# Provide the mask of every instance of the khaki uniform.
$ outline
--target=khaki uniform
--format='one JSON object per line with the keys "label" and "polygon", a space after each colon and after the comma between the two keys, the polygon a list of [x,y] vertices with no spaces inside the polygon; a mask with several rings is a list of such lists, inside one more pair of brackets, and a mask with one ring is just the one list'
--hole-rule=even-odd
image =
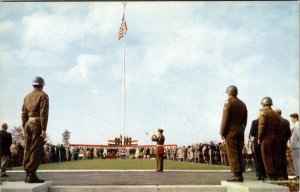
{"label": "khaki uniform", "polygon": [[232,97],[226,101],[224,106],[222,119],[220,132],[221,136],[225,138],[226,144],[226,148],[229,164],[232,172],[237,174],[241,174],[245,171],[244,164],[244,160],[242,152],[244,144],[244,132],[247,122],[247,110],[246,106],[243,101],[242,101],[236,97]]}
{"label": "khaki uniform", "polygon": [[157,142],[157,146],[155,152],[156,156],[157,170],[158,171],[163,171],[163,154],[159,154],[158,152],[158,148],[160,147],[164,147],[163,146],[165,139],[165,138],[163,134],[162,133],[160,137],[156,137],[156,135],[153,135],[152,137],[152,141],[156,141]]}
{"label": "khaki uniform", "polygon": [[29,173],[35,173],[38,168],[41,161],[42,157],[41,158],[44,142],[43,138],[39,135],[41,135],[42,131],[46,131],[48,119],[49,105],[49,101],[48,96],[45,92],[37,90],[33,90],[32,92],[27,95],[24,99],[24,103],[22,109],[22,125],[24,129],[25,144],[24,157],[23,166],[25,171]]}
{"label": "khaki uniform", "polygon": [[277,174],[279,162],[278,163],[279,157],[279,132],[281,125],[281,121],[280,117],[276,112],[271,109],[265,109],[261,114],[259,118],[258,137],[261,143],[261,147],[262,157],[265,169],[268,177],[272,178],[278,176],[275,174]]}

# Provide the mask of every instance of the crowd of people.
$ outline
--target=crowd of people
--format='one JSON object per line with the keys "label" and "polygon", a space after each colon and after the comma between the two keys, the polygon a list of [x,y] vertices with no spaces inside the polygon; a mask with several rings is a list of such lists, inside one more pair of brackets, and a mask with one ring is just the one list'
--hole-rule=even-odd
{"label": "crowd of people", "polygon": [[[41,163],[48,163],[70,161],[85,159],[93,160],[94,158],[109,159],[119,158],[128,159],[144,159],[155,158],[155,147],[109,147],[82,147],[76,146],[66,147],[62,144],[54,145],[48,143],[44,145],[44,150],[42,154],[43,158]],[[176,147],[178,146],[164,148],[165,153],[164,154],[165,159],[178,161],[183,162],[190,162],[210,164],[223,165],[228,165],[228,161],[226,153],[226,147],[224,142],[217,143],[212,142],[208,143],[202,143],[188,146]],[[13,141],[13,142],[10,148],[12,156],[9,163],[9,167],[13,167],[22,166],[23,161],[24,149],[23,145],[19,142]]]}
{"label": "crowd of people", "polygon": [[153,147],[134,148],[112,147],[78,147],[80,146],[65,147],[62,145],[55,146],[47,144],[45,148],[43,162],[41,163],[58,162],[69,161],[85,159],[93,160],[95,158],[107,159],[124,158],[122,159],[128,158],[133,159],[154,157],[154,151]]}
{"label": "crowd of people", "polygon": [[[76,146],[66,147],[62,144],[54,145],[48,143],[44,145],[44,150],[42,154],[43,158],[41,163],[48,163],[80,160],[85,159],[93,160],[94,158],[109,159],[121,158],[124,159],[144,159],[155,158],[155,147],[109,147],[111,148],[103,147],[82,147]],[[225,141],[219,142],[212,142],[199,143],[186,146],[182,146],[164,147],[165,154],[164,155],[165,159],[183,162],[189,162],[207,164],[220,165],[229,166]],[[10,148],[11,156],[8,167],[15,167],[23,165],[24,148],[20,141],[13,141]],[[255,146],[254,148],[255,139],[253,138],[246,144],[244,145],[243,152],[245,166],[249,168],[256,168],[257,165],[262,166],[257,163],[257,155],[255,155]],[[287,166],[291,170],[293,169],[292,156],[290,147],[288,147],[286,154]],[[259,178],[259,167],[257,173]]]}
{"label": "crowd of people", "polygon": [[[86,159],[92,160],[95,158],[107,159],[105,158],[114,159],[118,158],[125,159],[146,159],[155,158],[155,147],[109,147],[111,148],[103,147],[83,147],[75,146],[67,147],[62,144],[54,145],[48,143],[44,145],[44,150],[42,154],[43,158],[41,163],[49,163],[71,161]],[[193,144],[186,146],[180,146],[164,147],[164,159],[182,162],[186,162],[208,164],[228,166],[229,164],[225,141],[219,142],[215,142],[211,141],[211,142]],[[258,179],[259,179],[266,174],[264,170],[263,163],[259,161],[260,156],[257,153],[255,143],[256,142],[255,137],[249,137],[249,142],[244,145],[243,151],[244,163],[247,168],[254,169],[256,170]],[[11,157],[7,167],[13,167],[22,166],[23,164],[24,146],[18,141],[13,141],[10,147]],[[282,158],[286,158],[286,165],[287,169],[293,172],[293,160],[290,146],[289,143],[285,154],[287,155]],[[256,132],[253,128],[249,131],[251,136],[255,136]]]}

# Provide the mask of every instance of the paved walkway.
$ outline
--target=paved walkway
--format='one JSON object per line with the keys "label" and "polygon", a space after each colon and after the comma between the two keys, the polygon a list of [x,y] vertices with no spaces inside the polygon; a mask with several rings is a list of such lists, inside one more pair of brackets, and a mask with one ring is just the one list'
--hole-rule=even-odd
{"label": "paved walkway", "polygon": [[[39,177],[48,181],[53,181],[53,185],[220,185],[222,179],[223,181],[227,178],[231,176],[231,173],[227,171],[176,171],[169,170],[162,172],[158,172],[146,170],[143,171],[139,170],[132,170],[128,171],[120,170],[109,170],[105,171],[101,170],[75,170],[71,171],[61,170],[56,171],[41,171],[37,173]],[[10,177],[5,179],[4,181],[23,181],[25,176],[25,172],[21,171],[9,171],[8,173]],[[254,181],[256,179],[255,172],[244,172],[244,180]]]}

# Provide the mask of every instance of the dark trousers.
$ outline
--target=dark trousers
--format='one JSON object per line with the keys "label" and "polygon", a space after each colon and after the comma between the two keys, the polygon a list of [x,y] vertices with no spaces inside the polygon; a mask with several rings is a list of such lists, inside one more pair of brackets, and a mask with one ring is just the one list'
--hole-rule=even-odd
{"label": "dark trousers", "polygon": [[259,177],[266,177],[266,175],[264,166],[262,157],[261,152],[261,147],[257,142],[257,140],[254,140],[254,153],[255,159],[254,157],[255,165],[258,178]]}
{"label": "dark trousers", "polygon": [[237,134],[238,133],[229,132],[226,137],[226,147],[229,164],[232,172],[237,174],[241,174],[245,171],[244,160],[242,152],[244,144],[244,135],[243,133]]}
{"label": "dark trousers", "polygon": [[161,155],[158,154],[158,151],[156,147],[156,157],[157,171],[163,171],[163,154]]}
{"label": "dark trousers", "polygon": [[265,169],[268,177],[277,177],[277,172],[279,169],[278,167],[280,166],[278,161],[279,157],[279,143],[277,138],[275,137],[270,137],[263,139],[261,146],[262,156],[262,157],[264,164]]}
{"label": "dark trousers", "polygon": [[286,152],[287,146],[287,142],[280,142],[279,147],[279,163],[278,170],[279,168],[278,173],[278,177],[281,177],[287,180],[288,179],[287,166],[287,161]]}
{"label": "dark trousers", "polygon": [[24,132],[25,144],[24,156],[23,165],[25,171],[31,173],[36,172],[39,166],[42,159],[43,145],[43,138],[39,135],[41,135],[42,131],[40,124],[32,123],[27,123],[25,126]]}

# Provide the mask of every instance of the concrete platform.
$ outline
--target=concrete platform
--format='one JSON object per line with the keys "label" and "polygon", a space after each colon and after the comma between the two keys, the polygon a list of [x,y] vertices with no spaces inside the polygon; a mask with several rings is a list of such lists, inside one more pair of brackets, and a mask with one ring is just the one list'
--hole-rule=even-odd
{"label": "concrete platform", "polygon": [[227,188],[227,192],[289,192],[289,188],[284,186],[280,186],[275,184],[270,184],[260,181],[245,181],[241,183],[239,182],[233,182],[221,181],[221,185],[226,187]]}
{"label": "concrete platform", "polygon": [[[168,170],[159,173],[153,170],[72,170],[48,171],[38,171],[37,173],[38,177],[47,181],[53,181],[53,186],[72,186],[76,185],[85,186],[120,186],[127,185],[138,186],[151,185],[155,186],[172,185],[220,185],[222,180],[231,177],[231,172],[225,171],[199,170],[178,170],[174,171]],[[15,171],[7,173],[11,176],[6,180],[11,182],[18,181],[23,181],[26,175],[24,171],[20,171],[18,172]],[[244,175],[244,179],[247,181],[253,180],[252,181],[256,180],[255,172],[246,172]]]}
{"label": "concrete platform", "polygon": [[238,183],[223,181],[221,181],[221,185],[84,185],[86,186],[78,185],[60,185],[52,186],[52,181],[47,181],[41,184],[27,184],[23,182],[17,181],[19,182],[3,182],[0,188],[0,192],[83,192],[81,191],[90,192],[153,192],[157,191],[166,192],[222,192],[289,192],[288,187],[281,186],[273,184],[270,184],[258,181],[246,181],[242,183]]}
{"label": "concrete platform", "polygon": [[153,185],[147,186],[148,185],[140,186],[131,186],[125,185],[127,186],[54,186],[50,188],[50,192],[83,192],[81,191],[88,192],[158,192],[156,191],[163,192],[215,192],[226,192],[226,187],[219,185],[165,185],[156,185],[158,186]]}
{"label": "concrete platform", "polygon": [[0,184],[0,192],[49,192],[50,188],[52,184],[52,181],[47,181],[44,183],[30,183],[30,184],[23,182],[20,181],[16,182],[3,182],[1,186]]}

